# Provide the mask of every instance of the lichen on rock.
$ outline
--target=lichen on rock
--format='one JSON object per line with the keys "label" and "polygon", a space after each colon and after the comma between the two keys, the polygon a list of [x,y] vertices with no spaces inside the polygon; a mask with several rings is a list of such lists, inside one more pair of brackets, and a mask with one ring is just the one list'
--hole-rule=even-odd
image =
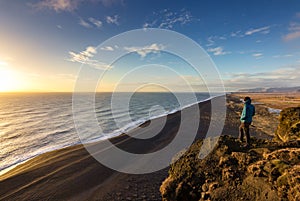
{"label": "lichen on rock", "polygon": [[279,118],[279,124],[275,133],[275,140],[278,141],[286,142],[296,140],[300,140],[300,107],[294,107],[290,108],[287,108],[281,111]]}
{"label": "lichen on rock", "polygon": [[276,200],[300,200],[300,141],[294,142],[279,143],[266,140],[251,138],[253,146],[249,149],[241,148],[240,143],[236,138],[228,136],[221,136],[217,144],[213,150],[208,156],[201,160],[197,156],[202,145],[202,141],[200,140],[193,144],[184,155],[179,158],[171,167],[169,171],[169,176],[163,183],[160,189],[163,201],[172,201],[179,200],[183,201],[216,200]]}

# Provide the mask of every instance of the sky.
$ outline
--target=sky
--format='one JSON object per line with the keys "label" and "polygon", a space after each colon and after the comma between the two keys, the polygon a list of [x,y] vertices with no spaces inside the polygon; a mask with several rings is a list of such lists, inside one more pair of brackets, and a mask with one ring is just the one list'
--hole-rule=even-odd
{"label": "sky", "polygon": [[[252,88],[285,87],[300,86],[300,3],[296,0],[263,0],[243,1],[237,0],[219,1],[213,0],[185,1],[153,0],[149,1],[131,0],[41,0],[30,1],[0,0],[0,92],[73,92],[82,68],[93,68],[91,72],[103,76],[96,87],[98,91],[112,91],[118,87],[120,91],[131,90],[130,86],[135,86],[134,90],[147,91],[161,91],[164,85],[176,91],[185,91],[187,87],[178,80],[186,81],[194,86],[194,90],[201,91],[205,90],[205,75],[197,75],[190,64],[182,58],[168,52],[168,44],[152,42],[138,46],[135,41],[127,41],[126,45],[119,44],[103,46],[100,45],[122,33],[137,29],[145,30],[155,28],[174,31],[187,37],[197,43],[211,58],[227,91]],[[105,56],[121,49],[127,54],[112,64],[105,63]],[[189,47],[183,43],[179,46],[191,56],[197,56],[198,53],[190,51]],[[176,40],[172,43],[177,46],[181,42]],[[134,76],[125,77],[132,72]],[[162,68],[168,65],[170,69]],[[153,83],[152,87],[146,84]],[[83,86],[83,91],[88,89]],[[87,74],[86,80],[90,79]]]}

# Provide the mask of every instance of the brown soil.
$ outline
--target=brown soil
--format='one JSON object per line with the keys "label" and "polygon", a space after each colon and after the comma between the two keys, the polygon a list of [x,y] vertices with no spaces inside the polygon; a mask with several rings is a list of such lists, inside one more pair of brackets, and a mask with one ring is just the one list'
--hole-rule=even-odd
{"label": "brown soil", "polygon": [[[278,124],[278,119],[283,120],[280,132],[284,132],[290,128],[287,122],[290,119],[298,120],[299,116],[297,108],[285,110],[289,112],[282,112],[285,118],[279,117],[279,114],[269,114],[268,107],[284,109],[287,105],[285,101],[281,106],[281,100],[277,100],[275,94],[232,94],[228,96],[226,125],[223,134],[229,134],[219,138],[217,145],[211,153],[203,159],[199,159],[199,153],[202,148],[207,145],[202,139],[193,144],[185,154],[176,162],[171,167],[169,171],[169,175],[163,183],[160,189],[164,201],[170,201],[179,200],[184,201],[221,200],[228,201],[243,200],[256,201],[267,200],[271,201],[300,200],[300,142],[294,139],[285,142],[273,141],[274,134]],[[243,105],[240,99],[245,96],[250,96],[260,104],[255,104],[256,110],[256,114],[254,118],[254,127],[251,127],[251,147],[243,147],[243,144],[237,139],[237,135],[230,135],[236,132],[233,128],[239,125],[238,118],[242,109]],[[272,96],[275,100],[271,101]],[[228,127],[232,128],[227,131]]]}

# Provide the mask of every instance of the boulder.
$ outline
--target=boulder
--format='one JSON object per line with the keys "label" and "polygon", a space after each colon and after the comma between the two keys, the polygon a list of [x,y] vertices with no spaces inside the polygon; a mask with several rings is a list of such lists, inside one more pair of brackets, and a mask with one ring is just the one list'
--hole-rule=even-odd
{"label": "boulder", "polygon": [[292,108],[287,108],[281,111],[279,118],[279,124],[276,131],[274,140],[276,141],[287,142],[291,141],[298,140],[300,139],[300,107],[290,107]]}

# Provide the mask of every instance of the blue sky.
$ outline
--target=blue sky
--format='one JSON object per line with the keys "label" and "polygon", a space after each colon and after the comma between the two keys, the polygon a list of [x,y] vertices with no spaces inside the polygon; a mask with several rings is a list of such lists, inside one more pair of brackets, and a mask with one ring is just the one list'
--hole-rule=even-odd
{"label": "blue sky", "polygon": [[[169,1],[153,0],[149,1],[133,0],[52,0],[18,1],[2,0],[0,4],[0,35],[1,39],[0,54],[0,71],[2,75],[0,91],[72,91],[83,59],[89,54],[94,54],[97,46],[106,40],[116,35],[133,29],[148,28],[159,28],[172,30],[185,35],[198,43],[211,57],[218,68],[227,90],[236,90],[241,88],[298,86],[300,79],[300,4],[297,0],[229,1]],[[154,48],[160,51],[158,43]],[[108,86],[106,90],[111,90]]]}

